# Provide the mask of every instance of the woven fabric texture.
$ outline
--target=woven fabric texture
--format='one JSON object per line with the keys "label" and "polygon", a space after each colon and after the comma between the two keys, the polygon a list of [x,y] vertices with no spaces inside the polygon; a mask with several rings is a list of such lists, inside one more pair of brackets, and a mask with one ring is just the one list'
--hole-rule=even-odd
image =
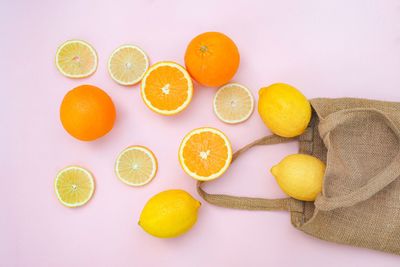
{"label": "woven fabric texture", "polygon": [[328,241],[373,249],[400,255],[400,103],[350,98],[329,99],[325,98],[319,98],[310,100],[314,112],[309,126],[305,132],[297,138],[284,138],[273,135],[262,138],[251,143],[234,153],[234,161],[243,153],[256,145],[271,145],[295,140],[299,140],[299,153],[309,154],[317,157],[327,163],[322,192],[314,202],[303,202],[292,198],[276,199],[250,198],[206,193],[202,188],[202,183],[198,183],[197,188],[200,195],[209,203],[220,206],[230,208],[253,210],[288,210],[291,214],[291,221],[294,227],[310,235]]}

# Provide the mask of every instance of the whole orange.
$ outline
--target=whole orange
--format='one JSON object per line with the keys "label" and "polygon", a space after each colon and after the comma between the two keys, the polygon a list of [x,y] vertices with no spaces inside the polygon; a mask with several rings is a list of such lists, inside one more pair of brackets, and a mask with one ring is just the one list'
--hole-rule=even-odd
{"label": "whole orange", "polygon": [[205,32],[194,38],[188,45],[185,55],[185,64],[188,71],[195,80],[202,85],[214,87],[224,85],[232,79],[238,69],[240,61],[240,57],[238,49],[234,42],[227,36],[218,32]]}
{"label": "whole orange", "polygon": [[90,85],[81,85],[71,90],[65,95],[60,108],[60,119],[65,130],[74,137],[80,140],[87,141],[94,140],[103,136],[109,132],[113,127],[116,116],[116,111],[112,100],[107,93],[97,87]]}

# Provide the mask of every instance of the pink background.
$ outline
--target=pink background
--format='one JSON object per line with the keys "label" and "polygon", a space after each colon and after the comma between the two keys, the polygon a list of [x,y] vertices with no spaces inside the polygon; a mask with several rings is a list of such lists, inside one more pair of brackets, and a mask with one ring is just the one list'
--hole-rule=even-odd
{"label": "pink background", "polygon": [[[177,158],[177,150],[182,137],[193,128],[207,125],[221,129],[230,137],[234,150],[269,133],[256,112],[247,122],[236,126],[223,125],[213,114],[211,102],[216,89],[196,86],[194,98],[188,109],[180,115],[173,117],[162,117],[150,111],[141,100],[138,86],[127,88],[118,85],[111,80],[106,69],[107,58],[117,46],[127,43],[137,44],[147,52],[152,63],[162,60],[171,60],[182,63],[185,48],[191,38],[204,31],[215,30],[228,34],[238,45],[241,55],[241,66],[234,80],[248,86],[256,97],[259,88],[279,81],[295,84],[308,98],[351,96],[400,101],[400,2],[371,0],[309,1],[132,1],[0,1],[1,58],[0,62],[1,88],[1,167],[0,266],[294,266],[399,266],[400,258],[393,255],[320,241],[294,229],[286,212],[253,212],[222,209],[203,202],[197,224],[188,234],[177,239],[161,240],[147,234],[136,224],[142,207],[153,194],[171,188],[185,189],[196,197],[195,182],[181,171]],[[118,114],[115,126],[110,134],[98,141],[86,143],[75,140],[64,131],[59,120],[59,106],[65,92],[81,84],[94,84],[108,92],[115,102]],[[224,177],[208,186],[209,191],[271,198],[284,196],[268,170],[285,155],[296,152],[297,143],[271,147],[256,148],[231,167]],[[120,182],[113,173],[114,159],[123,148],[134,144],[146,145],[154,151],[159,160],[159,172],[153,182],[143,188],[132,188]],[[65,208],[57,201],[53,188],[53,180],[58,170],[69,164],[78,164],[86,167],[94,173],[97,185],[94,197],[86,206],[78,209]],[[78,80],[66,79],[56,69],[53,62],[57,46],[71,38],[85,39],[96,48],[99,56],[98,70],[91,78]]]}

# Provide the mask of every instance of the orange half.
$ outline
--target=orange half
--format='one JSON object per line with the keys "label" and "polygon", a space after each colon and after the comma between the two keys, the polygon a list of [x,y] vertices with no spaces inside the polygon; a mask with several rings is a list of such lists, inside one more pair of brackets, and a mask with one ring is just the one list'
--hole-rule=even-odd
{"label": "orange half", "polygon": [[218,130],[213,128],[199,128],[192,131],[186,135],[181,143],[179,150],[179,160],[182,167],[185,172],[196,180],[207,181],[215,179],[221,176],[228,168],[232,159],[232,150],[230,142],[225,134]]}
{"label": "orange half", "polygon": [[164,115],[173,115],[178,113],[185,109],[191,101],[193,93],[193,83],[187,71],[183,67],[176,63],[172,62],[159,62],[150,67],[144,76],[141,83],[141,92],[142,98],[146,105],[154,112]]}

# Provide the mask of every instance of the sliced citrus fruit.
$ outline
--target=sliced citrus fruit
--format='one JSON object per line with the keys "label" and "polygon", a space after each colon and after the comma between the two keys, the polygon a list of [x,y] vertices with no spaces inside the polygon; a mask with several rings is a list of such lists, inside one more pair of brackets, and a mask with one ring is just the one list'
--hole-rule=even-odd
{"label": "sliced citrus fruit", "polygon": [[173,115],[179,113],[187,107],[191,100],[193,92],[193,83],[187,71],[183,67],[176,63],[172,62],[159,62],[149,68],[141,82],[141,95],[146,105],[153,111],[163,115]]}
{"label": "sliced citrus fruit", "polygon": [[133,85],[139,82],[143,77],[149,66],[149,61],[147,56],[143,50],[136,46],[132,45],[123,45],[116,49],[111,55],[109,59],[108,66],[108,70],[112,79],[118,83],[122,85]]}
{"label": "sliced citrus fruit", "polygon": [[251,93],[247,88],[240,84],[236,83],[231,83],[223,86],[219,89],[215,95],[213,105],[215,113],[220,120],[226,123],[233,124],[239,123],[244,121],[248,119],[252,113],[254,109],[254,101],[253,97]]}
{"label": "sliced citrus fruit", "polygon": [[206,181],[215,179],[221,176],[228,168],[232,159],[232,150],[230,142],[224,133],[214,128],[199,128],[192,131],[186,135],[181,143],[179,150],[179,161],[184,171],[193,178],[202,181]]}
{"label": "sliced citrus fruit", "polygon": [[81,206],[87,203],[93,195],[95,186],[93,176],[89,171],[81,167],[77,166],[69,166],[59,171],[55,179],[55,191],[58,198],[60,202],[64,205],[68,207],[76,207]]}
{"label": "sliced citrus fruit", "polygon": [[83,41],[79,40],[69,40],[62,44],[58,49],[56,53],[56,57],[55,61],[58,69],[61,73],[67,77],[74,78],[83,78],[89,76],[95,72],[97,68],[98,61],[96,52],[94,48],[89,44]]}
{"label": "sliced citrus fruit", "polygon": [[126,184],[133,186],[140,186],[144,185],[148,183],[155,177],[157,170],[157,160],[155,156],[152,151],[145,147],[141,146],[130,146],[122,151],[118,156],[116,162],[115,167],[115,171],[117,176],[120,180]]}

